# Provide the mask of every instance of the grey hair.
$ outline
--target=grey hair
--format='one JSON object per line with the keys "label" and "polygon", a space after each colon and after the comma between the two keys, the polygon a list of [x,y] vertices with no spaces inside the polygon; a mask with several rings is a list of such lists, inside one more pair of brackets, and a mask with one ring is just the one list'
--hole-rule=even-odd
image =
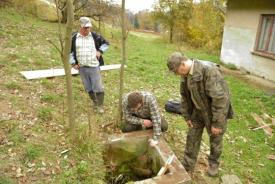
{"label": "grey hair", "polygon": [[171,71],[175,73],[177,72],[178,68],[182,63],[183,62],[188,60],[188,58],[183,55],[179,52],[175,52],[173,53],[168,57],[167,62],[167,66],[170,72]]}

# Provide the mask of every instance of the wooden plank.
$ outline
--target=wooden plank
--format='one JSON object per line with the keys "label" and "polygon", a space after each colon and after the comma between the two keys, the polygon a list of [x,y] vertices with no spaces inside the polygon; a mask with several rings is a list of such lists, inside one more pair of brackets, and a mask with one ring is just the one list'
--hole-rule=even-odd
{"label": "wooden plank", "polygon": [[275,119],[273,117],[272,119],[272,123],[275,127]]}
{"label": "wooden plank", "polygon": [[265,128],[266,127],[271,125],[269,124],[264,125],[256,128],[251,129],[254,131]]}
{"label": "wooden plank", "polygon": [[264,112],[262,116],[265,120],[269,120],[267,119],[271,120],[271,121],[274,127],[275,125],[275,119],[269,115],[265,113]]}
{"label": "wooden plank", "polygon": [[267,125],[260,116],[255,113],[251,113],[251,115],[257,123],[261,126],[263,126],[263,129],[266,134],[270,136],[272,135],[272,129],[268,126]]}
{"label": "wooden plank", "polygon": [[267,157],[270,161],[271,160],[275,161],[275,155],[270,155]]}
{"label": "wooden plank", "polygon": [[[26,79],[31,80],[33,79],[48,78],[62,76],[66,75],[64,69],[58,69],[50,68],[52,69],[41,70],[25,71],[21,71],[20,74],[22,74]],[[120,69],[121,64],[115,64],[111,65],[108,65],[100,66],[100,70],[103,71],[109,70]],[[80,74],[79,73],[79,71],[72,68],[71,70],[71,74],[74,75]]]}

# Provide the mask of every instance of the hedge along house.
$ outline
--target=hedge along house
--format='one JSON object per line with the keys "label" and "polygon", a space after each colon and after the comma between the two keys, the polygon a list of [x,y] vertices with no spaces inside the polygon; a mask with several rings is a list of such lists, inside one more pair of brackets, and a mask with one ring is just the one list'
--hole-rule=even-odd
{"label": "hedge along house", "polygon": [[228,0],[227,4],[227,8],[222,47],[221,52],[221,61],[227,64],[232,64],[251,73],[265,78],[269,80],[275,81],[275,0]]}

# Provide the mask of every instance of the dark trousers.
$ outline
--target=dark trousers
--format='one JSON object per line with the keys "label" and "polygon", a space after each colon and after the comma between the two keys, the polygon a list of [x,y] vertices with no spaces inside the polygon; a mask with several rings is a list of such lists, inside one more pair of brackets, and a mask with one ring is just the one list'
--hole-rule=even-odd
{"label": "dark trousers", "polygon": [[[140,125],[131,124],[130,122],[124,122],[122,126],[122,132],[129,132],[142,130],[142,126]],[[168,124],[164,117],[161,117],[161,128],[162,132],[163,132],[167,131],[168,127]],[[149,128],[146,129],[152,129],[153,127],[153,126]]]}

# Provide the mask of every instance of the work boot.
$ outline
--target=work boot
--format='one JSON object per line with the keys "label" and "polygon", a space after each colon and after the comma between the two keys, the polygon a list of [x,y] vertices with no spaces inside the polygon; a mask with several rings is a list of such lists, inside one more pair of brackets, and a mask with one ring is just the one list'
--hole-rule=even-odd
{"label": "work boot", "polygon": [[211,177],[214,177],[218,175],[219,170],[219,166],[216,164],[212,164],[214,165],[210,164],[208,168],[207,174]]}

